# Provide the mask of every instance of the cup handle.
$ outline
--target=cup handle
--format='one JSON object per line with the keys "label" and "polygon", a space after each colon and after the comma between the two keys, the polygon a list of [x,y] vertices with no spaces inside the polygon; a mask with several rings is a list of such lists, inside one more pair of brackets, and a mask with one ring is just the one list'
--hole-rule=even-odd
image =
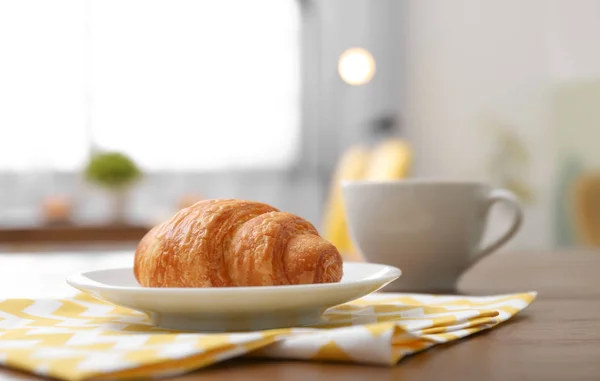
{"label": "cup handle", "polygon": [[488,216],[492,207],[497,203],[501,202],[510,207],[513,213],[513,218],[510,226],[506,232],[486,246],[479,250],[469,267],[483,258],[499,249],[502,246],[514,236],[522,225],[523,217],[523,209],[517,197],[510,191],[503,189],[493,189],[487,197],[487,204],[485,212]]}

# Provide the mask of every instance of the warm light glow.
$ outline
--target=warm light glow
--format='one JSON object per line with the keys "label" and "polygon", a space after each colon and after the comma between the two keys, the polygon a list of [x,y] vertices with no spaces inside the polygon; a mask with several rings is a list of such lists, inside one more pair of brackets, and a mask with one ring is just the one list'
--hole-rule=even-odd
{"label": "warm light glow", "polygon": [[360,48],[351,48],[342,53],[339,59],[338,66],[338,72],[342,79],[347,83],[353,85],[362,85],[368,83],[373,77],[375,73],[375,61],[371,53],[364,49]]}

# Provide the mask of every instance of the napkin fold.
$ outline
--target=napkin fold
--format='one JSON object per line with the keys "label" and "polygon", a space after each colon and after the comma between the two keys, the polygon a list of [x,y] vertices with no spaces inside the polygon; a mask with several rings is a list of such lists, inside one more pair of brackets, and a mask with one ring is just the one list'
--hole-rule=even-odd
{"label": "napkin fold", "polygon": [[317,325],[308,327],[237,333],[209,334],[171,331],[152,327],[144,314],[98,300],[86,294],[79,294],[72,298],[56,300],[5,299],[0,301],[0,364],[37,374],[64,380],[156,378],[178,375],[239,356],[349,362],[392,366],[408,355],[441,343],[452,341],[495,326],[507,320],[528,306],[537,297],[535,292],[481,297],[447,296],[416,294],[376,293],[355,301],[328,310]]}

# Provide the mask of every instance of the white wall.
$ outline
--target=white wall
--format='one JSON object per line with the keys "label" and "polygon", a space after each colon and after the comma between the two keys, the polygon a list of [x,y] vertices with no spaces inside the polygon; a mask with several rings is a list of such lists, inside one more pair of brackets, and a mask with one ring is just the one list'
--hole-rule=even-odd
{"label": "white wall", "polygon": [[[410,134],[417,150],[416,174],[423,176],[440,176],[491,180],[487,167],[492,139],[488,129],[492,120],[508,122],[520,136],[532,155],[530,166],[525,169],[538,201],[527,208],[527,217],[522,233],[512,242],[512,247],[549,247],[553,245],[553,185],[555,170],[555,148],[550,92],[557,83],[600,75],[600,2],[589,0],[566,1],[554,0],[486,0],[411,0],[409,10],[408,41],[407,56],[409,60],[407,77],[409,81],[407,92]],[[490,230],[493,236],[503,227],[505,216],[500,210]]]}

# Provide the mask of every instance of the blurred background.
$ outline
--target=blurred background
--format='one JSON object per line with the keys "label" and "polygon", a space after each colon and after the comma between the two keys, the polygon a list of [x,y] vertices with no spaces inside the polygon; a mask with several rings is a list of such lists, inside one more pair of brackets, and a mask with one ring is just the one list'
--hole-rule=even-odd
{"label": "blurred background", "polygon": [[[524,228],[504,250],[546,249],[600,244],[600,179],[600,49],[600,0],[524,0],[452,0],[230,0],[212,1],[174,0],[0,0],[0,247],[11,253],[74,247],[79,256],[68,257],[70,263],[114,265],[117,257],[80,255],[84,251],[116,247],[124,250],[119,260],[129,264],[132,247],[148,228],[199,199],[233,197],[262,201],[307,218],[338,245],[347,245],[336,185],[338,178],[386,178],[429,177],[480,180],[518,193],[527,210]],[[24,262],[17,267],[47,266],[53,257],[17,257],[11,254],[5,263]],[[509,221],[500,206],[493,214],[487,235],[496,237]]]}

